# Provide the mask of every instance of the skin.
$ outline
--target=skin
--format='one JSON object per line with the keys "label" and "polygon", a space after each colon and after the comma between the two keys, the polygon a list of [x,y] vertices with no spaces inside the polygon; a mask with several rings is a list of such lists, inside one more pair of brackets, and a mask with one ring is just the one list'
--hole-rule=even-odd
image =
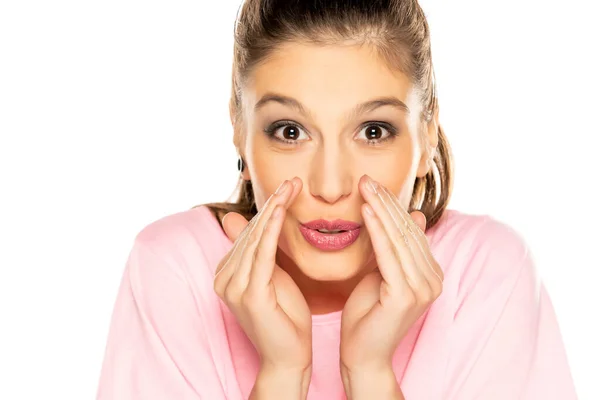
{"label": "skin", "polygon": [[[406,75],[389,69],[368,47],[345,46],[323,48],[292,43],[282,48],[254,71],[251,82],[244,88],[243,98],[246,133],[241,154],[247,165],[242,177],[252,181],[258,210],[283,181],[298,176],[304,184],[303,190],[290,209],[283,226],[278,255],[279,265],[293,277],[304,295],[314,315],[340,310],[354,288],[367,272],[375,268],[375,264],[367,265],[373,251],[368,233],[363,229],[357,242],[340,252],[320,252],[305,241],[298,228],[298,223],[321,218],[330,220],[340,218],[361,223],[360,207],[364,200],[357,189],[360,176],[367,174],[380,182],[399,198],[402,205],[408,207],[416,177],[424,176],[430,169],[429,162],[437,145],[437,117],[428,126],[420,120],[421,109],[414,86]],[[262,130],[279,120],[291,120],[300,127],[299,145],[292,145],[271,140]],[[357,104],[383,96],[395,96],[409,106],[409,114],[389,105],[350,119],[345,115]],[[397,128],[399,135],[378,145],[368,146],[364,122],[383,121]],[[261,96],[273,92],[296,98],[311,115],[307,117],[291,108],[272,101],[255,113],[254,106]],[[276,137],[283,138],[286,126],[276,130]],[[385,138],[390,134],[383,128],[380,132]]]}
{"label": "skin", "polygon": [[[415,179],[428,173],[437,142],[437,113],[429,124],[421,121],[421,109],[415,88],[404,74],[391,70],[366,47],[344,46],[322,48],[298,44],[288,44],[257,68],[243,93],[245,132],[241,153],[247,165],[242,177],[252,181],[259,214],[249,223],[240,214],[228,213],[222,223],[234,246],[217,267],[215,290],[234,313],[261,356],[261,368],[251,398],[266,398],[286,387],[291,398],[305,397],[311,373],[311,315],[343,310],[340,353],[340,367],[347,395],[352,399],[371,398],[403,398],[391,368],[392,355],[407,330],[442,292],[443,273],[431,254],[424,234],[425,216],[419,212],[407,213]],[[320,218],[352,220],[363,225],[359,239],[341,251],[325,252],[312,247],[300,234],[298,223]],[[392,95],[406,104],[408,111],[387,105],[349,119],[348,112],[363,101]],[[294,144],[274,140],[262,131],[281,119],[297,127]],[[273,92],[296,99],[307,110],[307,116],[291,107],[272,101],[255,111],[255,105],[265,94]],[[372,121],[388,122],[399,134],[386,141],[390,130],[373,126]],[[274,130],[277,138],[290,140],[289,129],[284,126]],[[368,145],[367,128],[375,128],[375,145]]]}

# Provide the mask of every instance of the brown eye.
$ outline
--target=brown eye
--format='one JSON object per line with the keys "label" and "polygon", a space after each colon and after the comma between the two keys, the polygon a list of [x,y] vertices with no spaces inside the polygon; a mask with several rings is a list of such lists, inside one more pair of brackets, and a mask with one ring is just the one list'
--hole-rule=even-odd
{"label": "brown eye", "polygon": [[276,123],[265,129],[265,133],[271,138],[280,142],[293,145],[302,143],[304,141],[311,139],[305,131],[297,125],[290,122],[285,121],[281,121]]}
{"label": "brown eye", "polygon": [[285,139],[291,140],[295,140],[298,138],[299,134],[298,128],[294,126],[288,125],[287,127],[286,125],[282,131],[282,137]]}
{"label": "brown eye", "polygon": [[380,122],[372,122],[364,125],[357,135],[359,139],[367,144],[372,145],[377,145],[393,139],[397,136],[398,132],[396,128],[388,123]]}
{"label": "brown eye", "polygon": [[370,140],[375,140],[379,139],[383,136],[382,129],[381,127],[375,125],[371,125],[366,128],[366,130],[365,134],[367,139]]}

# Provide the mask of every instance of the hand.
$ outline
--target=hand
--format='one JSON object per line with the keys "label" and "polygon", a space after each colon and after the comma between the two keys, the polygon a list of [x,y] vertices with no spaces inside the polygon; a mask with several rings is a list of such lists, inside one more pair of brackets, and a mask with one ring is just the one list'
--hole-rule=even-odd
{"label": "hand", "polygon": [[370,189],[369,178],[365,175],[359,184],[361,192],[366,201],[361,210],[373,246],[378,268],[365,276],[352,292],[343,309],[342,317],[340,353],[340,363],[344,375],[368,371],[367,375],[374,371],[386,371],[390,369],[394,352],[407,331],[442,292],[443,272],[431,253],[424,233],[425,225],[425,216],[419,211],[408,214],[394,194],[384,187],[375,183],[375,191]]}
{"label": "hand", "polygon": [[289,275],[276,264],[275,257],[280,233],[287,209],[301,190],[302,182],[298,177],[283,183],[275,194],[270,197],[257,215],[249,222],[238,213],[226,213],[223,222],[224,230],[230,239],[235,241],[232,248],[221,261],[217,267],[214,286],[216,292],[234,314],[261,357],[261,370],[296,372],[302,373],[312,366],[312,324],[310,310],[301,292]]}

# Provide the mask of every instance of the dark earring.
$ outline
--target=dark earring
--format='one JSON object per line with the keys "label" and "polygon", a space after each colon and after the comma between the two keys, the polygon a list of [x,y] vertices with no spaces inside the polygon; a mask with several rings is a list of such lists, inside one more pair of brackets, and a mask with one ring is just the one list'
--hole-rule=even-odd
{"label": "dark earring", "polygon": [[245,166],[242,158],[240,157],[238,160],[238,171],[243,172]]}

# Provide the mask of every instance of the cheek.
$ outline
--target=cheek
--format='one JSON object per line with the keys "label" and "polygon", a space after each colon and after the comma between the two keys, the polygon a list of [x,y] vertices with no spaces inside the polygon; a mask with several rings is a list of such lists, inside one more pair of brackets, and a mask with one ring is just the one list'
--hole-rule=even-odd
{"label": "cheek", "polygon": [[277,162],[269,151],[257,149],[250,156],[251,171],[250,172],[255,201],[258,209],[260,210],[267,200],[276,191],[279,186],[285,179],[280,170],[276,168]]}
{"label": "cheek", "polygon": [[375,166],[369,168],[372,173],[366,172],[371,176],[392,192],[397,197],[405,208],[409,206],[412,195],[417,172],[418,164],[415,163],[412,154],[411,148],[406,148],[395,154],[399,154],[391,158],[379,159]]}
{"label": "cheek", "polygon": [[416,173],[413,152],[410,147],[403,146],[394,150],[393,152],[379,154],[371,159],[364,160],[363,170],[369,175],[392,191],[395,194],[399,195],[408,182],[414,179]]}
{"label": "cheek", "polygon": [[290,179],[296,176],[302,177],[300,163],[293,159],[293,154],[285,154],[274,150],[261,140],[257,140],[252,148],[250,155],[251,171],[250,171],[257,208],[260,209],[268,199],[279,187],[286,179]]}

